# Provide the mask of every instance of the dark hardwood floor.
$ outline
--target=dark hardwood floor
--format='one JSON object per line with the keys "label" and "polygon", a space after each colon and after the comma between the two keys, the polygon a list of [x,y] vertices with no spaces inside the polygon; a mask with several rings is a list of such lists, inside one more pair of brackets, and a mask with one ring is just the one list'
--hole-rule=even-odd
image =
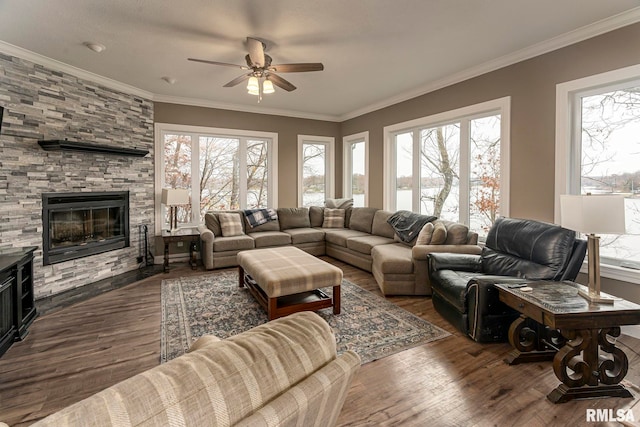
{"label": "dark hardwood floor", "polygon": [[[434,311],[430,298],[418,297],[391,297],[390,301],[452,333],[450,337],[410,349],[362,366],[351,388],[339,420],[341,426],[417,425],[423,426],[577,426],[598,424],[585,422],[588,408],[611,409],[628,408],[639,400],[618,398],[576,401],[554,406],[545,395],[559,384],[549,361],[508,367],[502,360],[510,350],[509,344],[479,344],[458,333]],[[157,275],[95,297],[36,319],[26,340],[14,344],[0,360],[0,420],[12,426],[26,425],[135,374],[159,364],[160,344],[160,284],[163,279],[203,273],[184,266],[172,267],[171,273]],[[618,342],[629,358],[629,372],[625,381],[640,385],[640,341],[623,335]],[[371,274],[329,258],[324,258],[343,269],[345,278],[379,295],[379,290]],[[640,409],[636,408],[633,415],[640,421]],[[640,390],[631,389],[636,397]]]}

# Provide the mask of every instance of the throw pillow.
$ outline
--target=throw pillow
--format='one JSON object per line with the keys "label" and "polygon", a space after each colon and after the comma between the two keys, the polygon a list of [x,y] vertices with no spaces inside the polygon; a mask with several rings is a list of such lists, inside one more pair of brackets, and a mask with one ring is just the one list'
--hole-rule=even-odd
{"label": "throw pillow", "polygon": [[222,235],[224,237],[229,237],[243,235],[242,219],[240,213],[219,213],[218,216],[220,222]]}
{"label": "throw pillow", "polygon": [[437,245],[444,244],[447,238],[447,230],[445,224],[441,221],[434,221],[434,228],[431,239],[430,244],[433,245]]}
{"label": "throw pillow", "polygon": [[462,245],[467,243],[469,229],[466,225],[459,223],[453,223],[447,227],[447,233],[446,244],[458,245]]}
{"label": "throw pillow", "polygon": [[324,213],[324,218],[322,226],[324,228],[344,228],[345,218],[345,209],[335,209],[325,208]]}
{"label": "throw pillow", "polygon": [[434,230],[434,224],[431,222],[427,222],[423,227],[418,235],[416,242],[416,245],[426,245],[430,244]]}
{"label": "throw pillow", "polygon": [[333,198],[331,199],[326,199],[325,202],[325,207],[329,208],[346,209],[353,207],[353,199],[351,198],[339,198],[337,199]]}

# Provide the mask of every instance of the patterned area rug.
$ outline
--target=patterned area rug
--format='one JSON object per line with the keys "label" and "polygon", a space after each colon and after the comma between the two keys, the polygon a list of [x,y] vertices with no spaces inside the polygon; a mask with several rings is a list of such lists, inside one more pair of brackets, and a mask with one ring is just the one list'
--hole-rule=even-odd
{"label": "patterned area rug", "polygon": [[[196,339],[203,335],[212,334],[220,338],[226,338],[267,322],[267,315],[246,288],[239,288],[237,270],[224,270],[205,275],[163,280],[161,294],[162,303],[161,356],[163,363],[183,354]],[[364,364],[412,347],[449,336],[447,332],[344,279],[341,286],[341,315],[334,315],[330,307],[317,312],[331,325],[336,336],[338,354],[351,349],[359,354]],[[332,288],[323,288],[324,292],[330,295]]]}

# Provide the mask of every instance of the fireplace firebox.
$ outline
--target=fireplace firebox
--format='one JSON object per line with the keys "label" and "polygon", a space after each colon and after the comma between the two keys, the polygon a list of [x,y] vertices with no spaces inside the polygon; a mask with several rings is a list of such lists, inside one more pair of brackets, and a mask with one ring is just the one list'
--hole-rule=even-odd
{"label": "fireplace firebox", "polygon": [[88,192],[66,193],[42,193],[43,214],[43,264],[48,265],[119,249],[130,246],[129,225],[129,191],[123,192]]}

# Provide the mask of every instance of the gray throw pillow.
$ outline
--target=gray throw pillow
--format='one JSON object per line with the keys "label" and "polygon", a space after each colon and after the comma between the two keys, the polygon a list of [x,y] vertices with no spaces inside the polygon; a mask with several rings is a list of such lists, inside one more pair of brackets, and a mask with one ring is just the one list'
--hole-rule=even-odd
{"label": "gray throw pillow", "polygon": [[447,228],[447,235],[445,243],[453,245],[462,245],[467,243],[468,234],[469,230],[467,226],[463,224],[459,223],[452,223]]}
{"label": "gray throw pillow", "polygon": [[347,209],[353,207],[353,199],[351,198],[333,198],[331,199],[326,199],[325,202],[325,207],[330,208]]}
{"label": "gray throw pillow", "polygon": [[242,219],[240,213],[219,213],[218,218],[220,222],[222,235],[224,237],[231,237],[235,236],[244,235],[242,224]]}
{"label": "gray throw pillow", "polygon": [[417,237],[416,241],[416,245],[429,245],[431,242],[433,233],[435,228],[433,222],[427,222],[423,227]]}
{"label": "gray throw pillow", "polygon": [[345,220],[345,209],[335,209],[325,208],[324,213],[324,220],[322,226],[324,228],[344,228]]}
{"label": "gray throw pillow", "polygon": [[445,244],[447,237],[447,230],[445,224],[441,221],[436,221],[432,224],[434,224],[434,228],[431,239],[430,244],[432,245],[436,245]]}

